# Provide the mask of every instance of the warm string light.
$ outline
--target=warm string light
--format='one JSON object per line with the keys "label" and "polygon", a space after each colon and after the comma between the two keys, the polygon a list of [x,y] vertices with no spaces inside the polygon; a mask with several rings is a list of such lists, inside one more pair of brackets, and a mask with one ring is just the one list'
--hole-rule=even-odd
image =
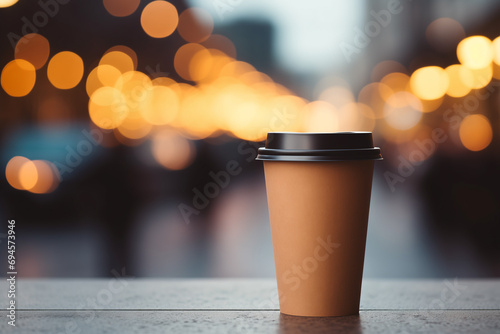
{"label": "warm string light", "polygon": [[[402,65],[394,61],[386,61],[377,65],[372,72],[372,82],[364,87],[356,98],[348,87],[341,84],[326,87],[318,96],[318,101],[307,101],[297,96],[246,62],[237,60],[234,45],[224,36],[212,35],[213,21],[207,12],[198,8],[187,9],[179,15],[175,7],[167,1],[153,1],[143,8],[140,19],[143,30],[152,38],[166,38],[176,30],[187,43],[175,51],[173,66],[179,76],[190,83],[177,82],[169,77],[152,78],[137,69],[137,54],[127,46],[117,45],[107,50],[85,79],[85,86],[89,99],[88,109],[90,118],[94,124],[103,129],[112,129],[119,143],[129,144],[151,138],[151,154],[161,166],[173,170],[187,168],[196,154],[191,139],[201,139],[224,132],[241,139],[257,141],[264,139],[268,131],[371,131],[376,127],[387,140],[402,144],[410,138],[428,132],[422,123],[423,113],[435,111],[441,106],[446,96],[459,99],[489,84],[493,77],[500,78],[500,37],[492,41],[483,36],[472,36],[463,39],[457,46],[457,54],[460,64],[453,64],[444,69],[437,66],[428,66],[417,69],[409,76]],[[39,34],[30,34],[23,37],[16,47],[15,59],[4,66],[1,76],[2,87],[10,96],[21,97],[30,93],[36,82],[36,72],[46,64],[50,53],[49,41]],[[40,160],[31,161],[21,157],[14,157],[9,164],[7,175],[10,184],[15,188],[40,193],[52,191],[58,179],[46,171],[53,170],[51,164]],[[85,66],[79,55],[69,51],[63,51],[52,56],[47,67],[47,75],[54,88],[72,89],[81,81]],[[465,118],[460,125],[460,140],[467,149],[478,152],[491,143],[492,131],[488,119],[480,115],[472,115]],[[104,0],[104,6],[112,16],[123,17],[136,12],[139,0],[122,1]]]}

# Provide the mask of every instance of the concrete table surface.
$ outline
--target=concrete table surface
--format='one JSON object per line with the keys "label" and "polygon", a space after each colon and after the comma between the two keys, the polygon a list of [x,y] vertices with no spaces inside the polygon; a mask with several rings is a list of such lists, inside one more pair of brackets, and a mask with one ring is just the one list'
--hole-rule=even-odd
{"label": "concrete table surface", "polygon": [[456,279],[428,280],[363,280],[360,316],[324,318],[306,318],[280,315],[275,279],[135,279],[116,277],[108,279],[18,279],[16,286],[16,328],[8,325],[8,285],[5,279],[0,284],[0,333],[206,333],[385,333],[500,333],[500,280],[478,280]]}

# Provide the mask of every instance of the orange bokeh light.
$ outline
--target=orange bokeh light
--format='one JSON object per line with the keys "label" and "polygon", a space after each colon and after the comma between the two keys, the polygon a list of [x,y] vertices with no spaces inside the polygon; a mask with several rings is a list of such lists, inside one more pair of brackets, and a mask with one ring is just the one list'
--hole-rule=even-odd
{"label": "orange bokeh light", "polygon": [[123,17],[128,16],[134,13],[140,4],[140,0],[103,0],[103,4],[107,11],[112,15],[118,17]]}
{"label": "orange bokeh light", "polygon": [[31,63],[36,69],[40,69],[47,61],[49,56],[50,50],[50,46],[48,40],[43,36],[35,33],[31,33],[24,36],[17,42],[15,49],[15,59],[23,59]]}
{"label": "orange bokeh light", "polygon": [[34,86],[36,79],[36,74],[35,67],[27,61],[23,59],[15,59],[6,64],[1,73],[1,85],[7,94],[14,97],[21,97],[30,93]]}
{"label": "orange bokeh light", "polygon": [[486,117],[482,115],[477,114],[473,115],[470,115],[463,119],[462,123],[460,124],[459,133],[460,139],[463,145],[468,149],[472,151],[480,151],[484,149],[491,143],[492,137],[492,129],[490,123]]}
{"label": "orange bokeh light", "polygon": [[50,61],[47,70],[47,75],[49,80],[56,88],[63,89],[70,89],[74,87],[79,83],[83,76],[84,70],[84,65],[81,57],[74,53],[69,51],[63,51],[53,56]]}
{"label": "orange bokeh light", "polygon": [[435,66],[427,66],[416,70],[411,76],[410,81],[410,86],[412,91],[418,98],[426,100],[433,100],[441,98],[447,92],[449,85],[449,78],[446,72],[441,67]]}
{"label": "orange bokeh light", "polygon": [[150,36],[154,38],[163,38],[172,34],[175,30],[179,22],[179,16],[176,7],[169,2],[160,0],[157,0],[149,3],[143,10],[141,16],[141,25],[144,31]]}
{"label": "orange bokeh light", "polygon": [[185,41],[195,43],[199,43],[204,41],[208,39],[212,32],[214,27],[213,17],[205,10],[201,8],[189,8],[184,10],[179,17],[178,31],[181,36]]}
{"label": "orange bokeh light", "polygon": [[114,67],[122,73],[124,73],[135,70],[135,66],[134,61],[132,57],[126,53],[122,51],[115,50],[115,51],[106,52],[101,58],[98,65],[109,65]]}
{"label": "orange bokeh light", "polygon": [[21,190],[24,190],[24,188],[20,181],[19,176],[19,172],[22,166],[26,163],[30,161],[30,160],[24,157],[20,156],[16,156],[12,158],[11,158],[7,164],[5,172],[6,178],[8,182],[13,188]]}
{"label": "orange bokeh light", "polygon": [[189,43],[180,47],[177,51],[174,58],[174,67],[176,71],[183,79],[188,80],[193,80],[191,76],[190,70],[190,66],[191,60],[198,52],[202,50],[206,50],[202,45],[194,43]]}
{"label": "orange bokeh light", "polygon": [[193,143],[175,131],[170,129],[166,129],[159,132],[155,133],[152,139],[151,148],[152,154],[155,160],[162,166],[170,170],[180,170],[184,169],[190,165],[194,159],[195,155],[195,149]]}

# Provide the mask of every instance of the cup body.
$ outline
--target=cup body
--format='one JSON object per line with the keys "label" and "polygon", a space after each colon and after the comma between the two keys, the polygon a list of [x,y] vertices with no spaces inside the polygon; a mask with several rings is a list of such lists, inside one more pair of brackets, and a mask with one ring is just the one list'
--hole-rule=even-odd
{"label": "cup body", "polygon": [[368,219],[374,160],[348,160],[344,161],[264,161],[264,166],[278,288],[281,313],[299,316],[337,316],[357,314],[359,310],[359,305]]}

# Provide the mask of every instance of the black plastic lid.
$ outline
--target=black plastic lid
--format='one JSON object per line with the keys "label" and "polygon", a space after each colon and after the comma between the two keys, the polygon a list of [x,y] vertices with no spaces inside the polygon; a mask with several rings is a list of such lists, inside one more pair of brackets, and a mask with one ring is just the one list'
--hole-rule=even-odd
{"label": "black plastic lid", "polygon": [[380,148],[373,146],[372,132],[347,132],[325,133],[307,133],[285,132],[270,132],[268,134],[265,146],[258,149],[258,154],[255,160],[274,161],[332,161],[355,160],[382,160]]}

